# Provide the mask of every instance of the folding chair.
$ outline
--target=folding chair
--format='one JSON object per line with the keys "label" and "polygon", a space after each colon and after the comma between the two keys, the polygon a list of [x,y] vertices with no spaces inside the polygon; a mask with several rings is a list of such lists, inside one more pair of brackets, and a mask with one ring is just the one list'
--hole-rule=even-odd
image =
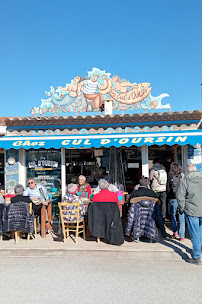
{"label": "folding chair", "polygon": [[[69,232],[75,232],[76,234],[76,238],[75,243],[77,244],[78,239],[78,235],[81,233],[83,233],[83,238],[86,240],[85,226],[85,222],[84,218],[81,220],[79,220],[79,203],[59,202],[61,203],[58,203],[62,225],[63,235],[63,241],[66,242],[66,238],[69,236]],[[75,218],[72,220],[68,220],[68,218]]]}

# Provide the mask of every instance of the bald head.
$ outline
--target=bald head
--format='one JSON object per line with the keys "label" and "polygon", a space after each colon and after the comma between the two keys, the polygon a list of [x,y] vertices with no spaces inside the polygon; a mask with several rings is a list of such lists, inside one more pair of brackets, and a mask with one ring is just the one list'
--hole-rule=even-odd
{"label": "bald head", "polygon": [[187,170],[189,172],[197,171],[197,168],[194,164],[190,163],[189,165],[188,163]]}

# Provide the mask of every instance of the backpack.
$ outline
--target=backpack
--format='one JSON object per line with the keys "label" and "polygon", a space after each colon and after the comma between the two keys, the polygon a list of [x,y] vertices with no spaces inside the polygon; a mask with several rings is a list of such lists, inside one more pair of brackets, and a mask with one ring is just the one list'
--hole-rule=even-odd
{"label": "backpack", "polygon": [[172,190],[175,195],[176,193],[180,183],[181,177],[181,175],[175,175],[171,177],[170,184]]}
{"label": "backpack", "polygon": [[157,180],[160,185],[166,185],[167,181],[167,174],[165,170],[161,169],[162,170],[158,170],[158,173]]}

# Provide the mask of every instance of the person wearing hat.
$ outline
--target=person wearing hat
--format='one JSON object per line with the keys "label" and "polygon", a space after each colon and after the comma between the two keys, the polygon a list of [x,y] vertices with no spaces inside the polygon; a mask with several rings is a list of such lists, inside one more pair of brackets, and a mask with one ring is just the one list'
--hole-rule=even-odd
{"label": "person wearing hat", "polygon": [[[76,184],[72,183],[71,183],[67,185],[66,189],[66,193],[63,198],[62,201],[65,202],[74,203],[79,202],[79,207],[80,213],[79,220],[83,220],[83,218],[86,212],[86,210],[85,206],[83,202],[76,194],[78,191],[78,186]],[[72,220],[72,221],[76,219],[73,217],[68,218],[70,217],[66,218],[70,221]],[[75,208],[77,207],[75,206],[72,207],[71,210]],[[70,209],[66,209],[69,210],[70,210]]]}
{"label": "person wearing hat", "polygon": [[119,207],[119,200],[117,194],[113,192],[108,189],[109,187],[109,183],[104,179],[100,179],[98,183],[99,183],[99,188],[101,189],[99,193],[95,194],[93,198],[93,202],[116,202]]}
{"label": "person wearing hat", "polygon": [[[112,192],[116,192],[115,193],[119,191],[119,190],[115,185],[111,184],[111,181],[109,177],[107,176],[105,176],[104,179],[105,180],[108,182],[108,190]],[[99,184],[94,191],[94,195],[100,192],[101,190]]]}

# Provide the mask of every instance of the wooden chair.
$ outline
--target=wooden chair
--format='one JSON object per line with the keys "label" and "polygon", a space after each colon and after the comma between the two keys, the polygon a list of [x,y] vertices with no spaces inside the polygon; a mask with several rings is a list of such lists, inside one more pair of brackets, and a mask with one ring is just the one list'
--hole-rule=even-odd
{"label": "wooden chair", "polygon": [[[76,245],[78,240],[78,235],[81,233],[83,233],[83,237],[86,241],[85,224],[85,220],[79,220],[79,203],[60,202],[58,204],[60,212],[60,216],[62,224],[63,236],[64,236],[63,241],[66,242],[66,238],[69,236],[69,232],[71,231],[76,233],[76,241],[75,239]],[[72,218],[73,216],[74,220],[73,221],[69,221],[66,219],[71,217]],[[77,207],[74,209],[69,209],[72,207]],[[67,213],[68,211],[68,214],[64,214]],[[65,207],[64,209],[62,208]]]}
{"label": "wooden chair", "polygon": [[[139,202],[143,200],[149,200],[155,202],[153,203],[157,203],[158,202],[158,198],[149,197],[145,196],[141,196],[143,197],[135,197],[130,200],[130,202],[131,204]],[[137,241],[138,244],[140,242],[140,238],[138,237],[136,241]],[[154,242],[153,241],[152,239],[148,239],[150,240],[150,243]]]}

